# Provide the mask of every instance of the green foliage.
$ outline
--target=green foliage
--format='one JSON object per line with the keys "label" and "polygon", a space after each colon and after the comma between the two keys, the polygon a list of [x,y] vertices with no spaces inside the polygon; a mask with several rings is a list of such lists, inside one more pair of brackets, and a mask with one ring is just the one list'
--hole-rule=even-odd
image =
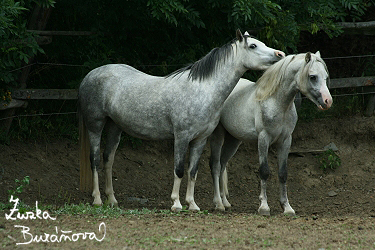
{"label": "green foliage", "polygon": [[326,151],[319,156],[320,160],[320,168],[324,171],[326,172],[328,169],[333,170],[334,170],[341,165],[341,160],[339,156],[331,149],[330,149]]}
{"label": "green foliage", "polygon": [[200,28],[205,28],[205,24],[203,22],[200,18],[200,13],[190,6],[189,5],[185,6],[184,3],[188,1],[184,0],[149,0],[147,3],[147,7],[151,8],[151,13],[152,17],[158,20],[164,20],[176,26],[183,21],[186,25],[188,22],[187,27],[191,27],[194,26]]}
{"label": "green foliage", "polygon": [[2,0],[0,3],[0,8],[1,12],[0,19],[0,36],[2,36],[6,34],[7,30],[11,32],[17,28],[13,22],[16,17],[23,11],[28,9],[21,6],[20,7],[20,2],[14,2],[14,0]]}
{"label": "green foliage", "polygon": [[48,7],[53,6],[54,0],[26,1],[2,0],[0,3],[0,99],[4,100],[8,102],[11,100],[7,94],[9,91],[18,86],[19,73],[17,69],[28,63],[30,59],[38,53],[44,53],[37,43],[35,35],[27,31],[27,14],[34,4],[38,4],[44,7]]}
{"label": "green foliage", "polygon": [[343,13],[347,14],[350,20],[347,21],[353,21],[353,22],[361,20],[362,16],[364,16],[366,11],[369,7],[374,5],[374,1],[364,0],[340,0],[341,5],[339,9],[340,14],[341,12],[340,19],[341,21],[345,21],[345,16]]}

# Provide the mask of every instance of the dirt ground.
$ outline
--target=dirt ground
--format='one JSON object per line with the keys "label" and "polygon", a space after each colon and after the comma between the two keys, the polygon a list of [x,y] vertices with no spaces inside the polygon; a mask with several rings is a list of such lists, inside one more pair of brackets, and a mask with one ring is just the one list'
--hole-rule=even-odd
{"label": "dirt ground", "polygon": [[[99,235],[98,227],[102,221],[106,226],[106,235],[102,242],[81,239],[75,242],[51,243],[31,243],[29,248],[74,248],[78,249],[107,247],[119,249],[136,248],[189,248],[212,249],[227,248],[254,249],[265,247],[272,249],[340,249],[375,248],[375,117],[367,118],[358,116],[299,122],[293,135],[292,153],[289,157],[288,174],[288,195],[290,203],[296,212],[296,217],[284,217],[278,202],[278,187],[276,159],[273,149],[270,150],[269,161],[272,169],[267,191],[271,213],[270,217],[257,216],[259,187],[257,147],[247,144],[242,145],[228,166],[231,209],[224,213],[214,212],[212,182],[208,165],[209,144],[202,155],[195,192],[195,201],[205,213],[183,213],[176,215],[159,213],[148,215],[132,215],[115,218],[97,218],[86,216],[60,215],[56,220],[6,220],[4,210],[0,218],[0,236],[3,247],[13,249],[16,242],[26,241],[17,225],[29,226],[30,232],[55,234],[61,230],[70,230],[74,233],[94,231]],[[51,139],[47,141],[13,142],[9,145],[0,145],[0,202],[8,203],[8,191],[16,188],[15,180],[30,176],[30,184],[19,197],[25,204],[34,205],[37,200],[40,204],[61,205],[65,203],[92,203],[91,195],[79,191],[78,145],[75,141]],[[154,142],[143,141],[135,150],[131,145],[123,144],[117,152],[114,165],[114,189],[121,208],[126,209],[145,208],[162,210],[171,208],[170,195],[173,183],[173,145],[172,141]],[[336,169],[324,172],[321,168],[319,154],[306,152],[320,149],[332,142],[337,146],[342,165]],[[187,181],[185,175],[180,193],[182,203],[185,195]],[[101,192],[104,200],[104,180],[101,180]]]}

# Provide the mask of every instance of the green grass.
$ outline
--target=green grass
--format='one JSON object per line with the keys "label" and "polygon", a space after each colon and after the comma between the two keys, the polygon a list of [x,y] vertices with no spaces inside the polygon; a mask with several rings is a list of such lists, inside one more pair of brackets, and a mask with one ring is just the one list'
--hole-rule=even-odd
{"label": "green grass", "polygon": [[[209,215],[209,212],[206,210],[198,212],[191,212],[187,210],[183,210],[176,213],[169,210],[159,209],[150,209],[146,208],[136,209],[123,209],[119,207],[103,206],[93,206],[90,204],[66,204],[65,205],[58,207],[55,205],[50,205],[38,204],[38,209],[43,211],[48,210],[51,214],[56,215],[89,215],[100,218],[117,218],[124,215],[139,215],[160,214],[174,216],[180,216],[181,214],[202,215]],[[35,211],[35,207],[30,206],[20,202],[17,207],[20,211],[22,213],[29,211]],[[5,211],[14,207],[14,203],[0,203],[0,211]]]}
{"label": "green grass", "polygon": [[143,208],[139,209],[127,209],[125,210],[119,207],[103,206],[93,206],[90,204],[82,204],[77,205],[73,204],[67,204],[53,211],[56,215],[64,214],[73,215],[90,215],[97,216],[101,218],[114,218],[118,217],[122,215],[138,215],[159,214],[177,216],[185,213],[198,214],[196,215],[204,214],[208,215],[209,214],[207,210],[202,211],[194,213],[192,213],[186,209],[176,213],[169,210],[164,210]]}

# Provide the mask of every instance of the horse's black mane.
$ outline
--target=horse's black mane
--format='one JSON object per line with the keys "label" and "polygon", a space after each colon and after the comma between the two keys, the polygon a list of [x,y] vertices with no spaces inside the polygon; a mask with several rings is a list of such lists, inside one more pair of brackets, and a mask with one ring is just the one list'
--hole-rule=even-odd
{"label": "horse's black mane", "polygon": [[201,81],[206,79],[212,76],[216,69],[218,65],[218,63],[222,58],[226,59],[232,52],[232,44],[238,39],[236,38],[219,48],[215,48],[211,50],[208,54],[199,60],[187,66],[177,70],[165,77],[170,77],[170,76],[174,77],[188,70],[190,70],[188,78],[193,81],[197,80]]}

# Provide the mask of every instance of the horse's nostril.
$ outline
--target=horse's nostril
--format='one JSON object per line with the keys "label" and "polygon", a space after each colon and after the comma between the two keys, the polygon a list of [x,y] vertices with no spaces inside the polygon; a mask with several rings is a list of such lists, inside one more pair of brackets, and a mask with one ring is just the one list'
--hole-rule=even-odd
{"label": "horse's nostril", "polygon": [[282,52],[278,51],[276,54],[278,57],[282,58],[286,55]]}

